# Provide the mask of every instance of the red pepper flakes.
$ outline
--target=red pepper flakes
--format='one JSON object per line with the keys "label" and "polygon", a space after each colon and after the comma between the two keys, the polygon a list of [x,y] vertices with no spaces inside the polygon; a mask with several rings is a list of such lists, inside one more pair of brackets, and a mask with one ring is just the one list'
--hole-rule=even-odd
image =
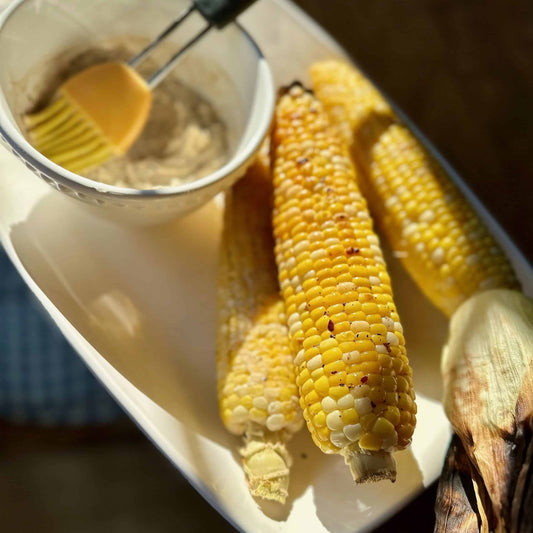
{"label": "red pepper flakes", "polygon": [[361,383],[366,383],[368,380],[368,376],[364,376],[360,379]]}
{"label": "red pepper flakes", "polygon": [[328,323],[328,326],[327,327],[330,332],[333,332],[334,330],[334,322],[330,319]]}

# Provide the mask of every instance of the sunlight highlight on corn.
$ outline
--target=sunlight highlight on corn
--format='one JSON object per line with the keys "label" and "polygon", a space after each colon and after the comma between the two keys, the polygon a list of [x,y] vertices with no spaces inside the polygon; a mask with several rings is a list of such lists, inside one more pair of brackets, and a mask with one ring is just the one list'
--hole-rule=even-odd
{"label": "sunlight highlight on corn", "polygon": [[258,162],[249,170],[247,175],[226,194],[223,237],[220,257],[218,294],[219,304],[219,322],[217,345],[220,413],[226,428],[233,433],[244,436],[246,445],[241,451],[250,488],[253,495],[283,502],[287,495],[290,459],[284,444],[303,424],[297,393],[295,370],[289,343],[284,306],[279,294],[270,223],[271,183],[267,167]]}
{"label": "sunlight highlight on corn", "polygon": [[322,105],[299,85],[293,85],[281,98],[277,107],[272,142],[274,182],[274,209],[273,224],[279,280],[287,311],[289,330],[298,375],[297,380],[305,420],[315,443],[324,453],[341,453],[349,465],[355,480],[360,482],[395,478],[395,466],[391,451],[409,446],[416,421],[415,395],[402,330],[393,300],[390,280],[365,202],[356,185],[354,169],[345,145],[330,124]]}
{"label": "sunlight highlight on corn", "polygon": [[428,154],[407,127],[400,122],[385,100],[363,75],[351,66],[337,61],[328,61],[312,65],[311,76],[316,93],[351,149],[357,164],[361,166],[361,184],[383,232],[416,282],[437,307],[450,316],[461,303],[477,292],[495,288],[519,288],[512,268],[503,251],[439,163]]}

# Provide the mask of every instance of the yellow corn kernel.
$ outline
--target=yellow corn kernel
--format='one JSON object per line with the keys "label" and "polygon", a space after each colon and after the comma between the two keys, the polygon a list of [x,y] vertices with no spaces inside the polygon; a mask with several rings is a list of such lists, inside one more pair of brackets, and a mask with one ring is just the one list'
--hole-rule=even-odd
{"label": "yellow corn kernel", "polygon": [[382,445],[382,439],[377,435],[373,433],[368,432],[361,437],[359,441],[359,446],[364,449],[371,451],[377,451],[381,449]]}

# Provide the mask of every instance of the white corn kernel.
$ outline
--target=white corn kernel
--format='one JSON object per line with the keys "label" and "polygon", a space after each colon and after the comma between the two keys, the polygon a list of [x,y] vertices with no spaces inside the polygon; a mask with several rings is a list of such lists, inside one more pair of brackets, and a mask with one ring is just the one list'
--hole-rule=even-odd
{"label": "white corn kernel", "polygon": [[399,345],[399,340],[397,336],[392,332],[388,331],[387,334],[386,339],[387,337],[387,344],[388,342],[391,346],[395,346]]}
{"label": "white corn kernel", "polygon": [[333,431],[330,435],[330,440],[333,445],[341,449],[348,445],[350,442],[349,440],[342,431]]}
{"label": "white corn kernel", "polygon": [[269,431],[278,431],[282,429],[285,423],[285,419],[284,415],[280,413],[276,413],[269,416],[266,421],[266,426]]}
{"label": "white corn kernel", "polygon": [[315,260],[321,259],[327,256],[327,252],[325,249],[321,248],[322,249],[316,250],[310,253],[310,259],[313,261],[317,261]]}
{"label": "white corn kernel", "polygon": [[280,393],[280,388],[278,387],[268,387],[264,389],[264,395],[268,402],[269,401],[273,401],[277,399]]}
{"label": "white corn kernel", "polygon": [[297,332],[301,329],[302,325],[300,321],[296,322],[289,328],[289,335],[292,337],[294,337]]}
{"label": "white corn kernel", "polygon": [[435,218],[435,214],[433,210],[429,209],[427,210],[426,210],[420,214],[419,219],[421,222],[432,223]]}
{"label": "white corn kernel", "polygon": [[403,229],[402,234],[404,238],[408,238],[409,237],[418,231],[418,224],[414,223],[412,223],[408,225]]}
{"label": "white corn kernel", "polygon": [[341,409],[348,409],[354,406],[354,399],[352,395],[348,393],[342,397],[336,402],[338,407]]}
{"label": "white corn kernel", "polygon": [[290,329],[291,326],[297,322],[300,322],[300,318],[298,313],[294,312],[296,313],[292,313],[288,318],[287,323]]}
{"label": "white corn kernel", "polygon": [[366,321],[353,321],[351,325],[351,330],[356,333],[358,332],[367,331],[370,329],[370,324]]}
{"label": "white corn kernel", "polygon": [[371,412],[372,412],[372,408],[370,399],[367,397],[363,397],[361,398],[357,398],[354,402],[354,407],[357,412],[360,416],[362,416]]}
{"label": "white corn kernel", "polygon": [[356,350],[353,351],[344,353],[343,356],[343,361],[347,363],[352,363],[356,362],[360,355],[360,352]]}
{"label": "white corn kernel", "polygon": [[271,402],[268,406],[268,413],[271,414],[279,413],[282,409],[282,403],[279,401],[273,401],[275,402]]}
{"label": "white corn kernel", "polygon": [[322,358],[321,354],[317,354],[317,355],[310,359],[307,363],[307,369],[310,371],[316,370],[318,368],[322,366]]}
{"label": "white corn kernel", "polygon": [[[316,277],[316,273],[315,270],[312,269],[310,270],[304,274],[303,279],[304,281],[308,279],[310,279]],[[305,306],[305,303],[304,304]]]}
{"label": "white corn kernel", "polygon": [[388,331],[392,331],[394,327],[394,321],[389,317],[383,317],[382,320],[382,324],[385,325]]}
{"label": "white corn kernel", "polygon": [[297,354],[297,355],[294,360],[294,364],[297,366],[298,366],[304,362],[305,362],[305,350],[301,349]]}
{"label": "white corn kernel", "polygon": [[344,425],[341,417],[341,413],[339,410],[335,410],[331,412],[326,416],[326,424],[329,429],[333,431],[337,431],[342,430],[343,425]]}
{"label": "white corn kernel", "polygon": [[246,384],[242,385],[239,385],[234,388],[234,393],[241,397],[247,394],[248,390],[248,385]]}
{"label": "white corn kernel", "polygon": [[349,440],[353,442],[357,441],[360,437],[362,432],[362,428],[361,424],[357,423],[358,424],[353,424],[345,426],[343,430],[344,433]]}
{"label": "white corn kernel", "polygon": [[398,198],[396,196],[392,195],[387,198],[384,203],[386,208],[389,209],[398,202]]}
{"label": "white corn kernel", "polygon": [[334,399],[329,396],[327,396],[322,400],[321,404],[324,411],[324,412],[328,413],[333,411],[337,409],[337,403]]}
{"label": "white corn kernel", "polygon": [[337,284],[337,288],[339,292],[339,293],[344,294],[355,290],[356,288],[355,284],[352,282],[343,282]]}
{"label": "white corn kernel", "polygon": [[267,409],[268,405],[266,398],[262,397],[257,397],[253,399],[253,406],[258,409],[265,410]]}
{"label": "white corn kernel", "polygon": [[443,248],[441,247],[437,247],[433,252],[431,258],[432,256],[432,260],[436,265],[440,265],[444,262],[445,258],[445,252]]}
{"label": "white corn kernel", "polygon": [[364,384],[356,386],[350,391],[350,392],[354,399],[362,398],[366,397],[369,393],[371,388],[367,385],[362,385]]}
{"label": "white corn kernel", "polygon": [[240,422],[244,422],[248,416],[248,410],[247,408],[241,405],[239,405],[234,408],[233,413],[232,413],[235,420],[235,421]]}
{"label": "white corn kernel", "polygon": [[296,257],[305,251],[309,248],[309,243],[308,241],[304,239],[296,244],[294,247],[293,252]]}

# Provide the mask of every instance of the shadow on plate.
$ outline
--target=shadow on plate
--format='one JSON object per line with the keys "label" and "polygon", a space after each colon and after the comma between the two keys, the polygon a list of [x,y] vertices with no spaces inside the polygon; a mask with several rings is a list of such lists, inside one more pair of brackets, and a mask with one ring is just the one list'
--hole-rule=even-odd
{"label": "shadow on plate", "polygon": [[218,442],[225,432],[221,431],[216,398],[215,337],[216,302],[216,270],[221,209],[213,202],[187,217],[163,226],[131,230],[127,227],[96,218],[85,212],[72,200],[55,194],[45,196],[35,207],[25,222],[13,226],[10,236],[16,251],[28,272],[51,301],[93,347],[130,382],[152,400],[191,430]]}
{"label": "shadow on plate", "polygon": [[[328,467],[323,469],[315,479],[314,484],[314,500],[318,517],[329,533],[350,533],[354,531],[365,531],[364,523],[371,523],[375,525],[378,520],[387,518],[383,514],[383,509],[388,509],[390,515],[394,512],[399,502],[407,495],[414,497],[423,487],[422,483],[423,477],[412,451],[408,449],[395,454],[397,465],[397,482],[384,481],[370,484],[355,485],[349,471],[342,458],[334,456],[328,461]],[[331,487],[335,487],[335,498],[331,498]]]}

